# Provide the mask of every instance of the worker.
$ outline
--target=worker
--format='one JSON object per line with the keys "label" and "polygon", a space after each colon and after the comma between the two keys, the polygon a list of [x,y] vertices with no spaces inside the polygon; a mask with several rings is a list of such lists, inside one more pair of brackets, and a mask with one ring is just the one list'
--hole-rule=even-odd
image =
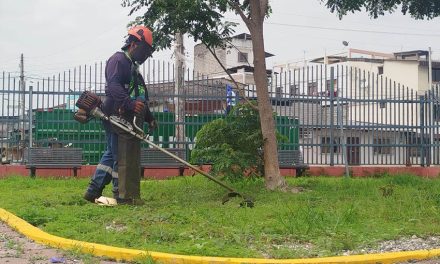
{"label": "worker", "polygon": [[[148,107],[148,95],[144,80],[138,70],[139,65],[145,62],[147,58],[151,57],[153,51],[152,44],[153,39],[151,30],[143,26],[136,26],[129,29],[125,44],[120,51],[111,56],[106,63],[105,72],[106,86],[102,109],[107,116],[117,116],[132,123],[134,115],[140,123],[136,122],[139,127],[143,128],[143,121],[148,122],[150,131],[157,127],[157,123]],[[113,188],[113,198],[120,204],[142,204],[140,197],[140,181],[141,177],[140,164],[140,143],[139,139],[112,125],[107,121],[103,121],[106,138],[107,146],[84,195],[84,199],[93,202],[102,201],[101,197],[105,186],[112,182]]]}

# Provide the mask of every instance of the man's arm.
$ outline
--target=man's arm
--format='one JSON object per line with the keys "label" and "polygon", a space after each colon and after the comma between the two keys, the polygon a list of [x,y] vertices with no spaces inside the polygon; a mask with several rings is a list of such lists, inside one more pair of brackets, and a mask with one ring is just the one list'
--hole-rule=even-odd
{"label": "man's arm", "polygon": [[130,98],[128,90],[124,87],[123,83],[124,77],[127,78],[126,76],[123,76],[125,72],[123,68],[124,66],[119,60],[115,59],[110,59],[108,63],[106,71],[107,79],[107,89],[114,101],[116,108],[115,110],[129,111],[133,111],[135,106],[134,101]]}
{"label": "man's arm", "polygon": [[153,117],[151,110],[149,109],[148,102],[149,100],[148,91],[143,77],[139,72],[138,76],[139,84],[143,86],[144,87],[145,105],[145,122],[150,123],[155,120],[154,115]]}

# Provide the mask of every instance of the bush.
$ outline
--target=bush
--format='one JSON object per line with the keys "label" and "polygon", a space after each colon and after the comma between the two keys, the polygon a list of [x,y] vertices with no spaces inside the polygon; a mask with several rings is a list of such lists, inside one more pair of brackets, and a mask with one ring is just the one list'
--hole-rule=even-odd
{"label": "bush", "polygon": [[[251,176],[261,176],[263,171],[263,141],[258,110],[255,109],[256,103],[251,104],[242,104],[238,105],[227,115],[225,119],[218,119],[204,125],[198,132],[196,136],[196,144],[191,153],[191,162],[196,163],[211,163],[213,172],[227,178],[232,180],[242,178],[244,174]],[[287,138],[277,133],[278,141],[287,141]]]}

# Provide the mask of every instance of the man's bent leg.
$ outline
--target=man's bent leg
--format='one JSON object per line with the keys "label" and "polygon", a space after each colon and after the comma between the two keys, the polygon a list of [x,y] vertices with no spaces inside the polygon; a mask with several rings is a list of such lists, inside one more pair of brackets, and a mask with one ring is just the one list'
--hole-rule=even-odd
{"label": "man's bent leg", "polygon": [[[117,145],[117,136],[115,140],[113,134],[109,129],[105,129],[106,133],[107,148],[102,157],[98,165],[84,196],[85,199],[93,203],[95,199],[100,197],[105,186],[110,183],[115,173],[113,168],[115,163],[114,156],[114,141],[116,140]],[[117,170],[116,173],[117,176]]]}

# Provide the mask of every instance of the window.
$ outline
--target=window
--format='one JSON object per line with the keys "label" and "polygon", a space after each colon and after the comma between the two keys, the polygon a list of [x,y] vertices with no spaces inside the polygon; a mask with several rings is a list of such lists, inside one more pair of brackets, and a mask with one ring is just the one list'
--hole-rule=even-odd
{"label": "window", "polygon": [[311,82],[307,84],[307,95],[312,96],[317,96],[318,94],[318,83],[316,82]]}
{"label": "window", "polygon": [[299,89],[298,85],[294,84],[292,85],[290,85],[290,97],[292,97],[298,95],[299,95]]}
{"label": "window", "polygon": [[238,52],[238,62],[248,62],[248,53]]}
{"label": "window", "polygon": [[321,140],[321,153],[324,154],[330,154],[332,149],[333,151],[333,153],[341,153],[340,138],[337,137],[333,138],[333,144],[331,144],[331,138],[329,137],[322,137]]}
{"label": "window", "polygon": [[281,90],[283,90],[282,87],[276,87],[276,93],[275,94],[276,98],[281,98],[282,96],[283,91]]}
{"label": "window", "polygon": [[381,75],[384,73],[384,69],[383,66],[379,66],[378,69],[378,74]]}
{"label": "window", "polygon": [[386,108],[386,102],[380,102],[380,109],[382,109]]}
{"label": "window", "polygon": [[302,139],[311,139],[312,137],[312,133],[311,129],[307,128],[299,128],[299,138]]}
{"label": "window", "polygon": [[438,104],[434,104],[433,107],[433,118],[435,122],[440,122],[440,105]]}
{"label": "window", "polygon": [[440,82],[440,68],[433,68],[432,71],[432,77],[433,75],[432,81],[435,82]]}
{"label": "window", "polygon": [[373,138],[373,146],[374,144],[373,150],[373,154],[392,154],[391,139],[389,138]]}
{"label": "window", "polygon": [[[330,97],[331,95],[331,80],[326,80],[326,90],[325,95]],[[338,96],[337,91],[338,90],[337,87],[337,79],[334,79],[333,82],[333,96],[336,97]]]}
{"label": "window", "polygon": [[423,152],[424,157],[425,156],[429,155],[429,150],[428,150],[430,139],[425,137],[425,140],[424,140],[420,137],[412,136],[414,137],[409,138],[410,146],[410,148],[409,146],[410,151],[409,153],[410,157],[421,157],[422,155],[422,150]]}

